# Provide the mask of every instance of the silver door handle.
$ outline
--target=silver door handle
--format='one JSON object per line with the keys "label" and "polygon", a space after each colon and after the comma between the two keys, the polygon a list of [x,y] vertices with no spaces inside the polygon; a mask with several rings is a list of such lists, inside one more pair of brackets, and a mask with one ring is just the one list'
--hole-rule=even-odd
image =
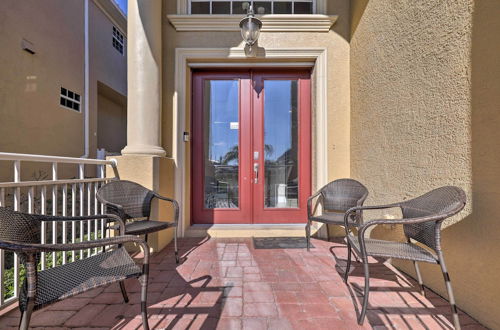
{"label": "silver door handle", "polygon": [[258,182],[259,166],[259,164],[258,163],[254,163],[253,167],[254,173],[254,183],[257,184]]}

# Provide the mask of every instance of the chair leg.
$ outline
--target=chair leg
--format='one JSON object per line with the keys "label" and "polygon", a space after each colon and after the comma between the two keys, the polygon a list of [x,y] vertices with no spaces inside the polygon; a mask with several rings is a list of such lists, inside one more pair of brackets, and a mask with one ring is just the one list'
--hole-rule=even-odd
{"label": "chair leg", "polygon": [[364,296],[363,301],[362,309],[360,315],[358,319],[358,324],[361,325],[363,324],[367,309],[369,296],[369,291],[370,287],[369,282],[369,266],[368,261],[365,257],[363,260],[363,264],[365,280]]}
{"label": "chair leg", "polygon": [[452,312],[452,316],[455,329],[461,329],[459,320],[458,313],[452,288],[450,277],[447,270],[442,254],[440,257],[439,255],[439,262],[443,275],[445,283]]}
{"label": "chair leg", "polygon": [[119,283],[122,295],[125,303],[128,303],[129,301],[129,300],[126,290],[125,286],[124,281],[120,281]]}
{"label": "chair leg", "polygon": [[139,279],[139,280],[141,284],[141,312],[143,324],[143,329],[145,330],[149,330],[148,318],[147,311],[147,293],[148,275],[148,271],[146,266],[146,270],[144,273]]}
{"label": "chair leg", "polygon": [[21,324],[24,316],[24,312],[22,311],[20,311],[21,316],[20,314],[20,316],[18,328],[21,329]]}
{"label": "chair leg", "polygon": [[21,330],[28,330],[30,322],[32,311],[33,311],[34,303],[32,300],[28,299],[27,304],[26,310],[23,313],[22,311],[19,328]]}
{"label": "chair leg", "polygon": [[311,227],[311,223],[308,219],[306,226],[306,241],[307,251],[310,251],[310,235]]}
{"label": "chair leg", "polygon": [[424,296],[425,296],[425,291],[422,276],[417,261],[413,261],[417,277],[417,278],[419,285],[420,289],[420,293]]}
{"label": "chair leg", "polygon": [[176,263],[179,264],[179,256],[178,252],[177,237],[177,227],[175,227],[174,232],[174,246]]}
{"label": "chair leg", "polygon": [[347,262],[345,271],[344,276],[344,282],[347,283],[347,279],[348,280],[351,263],[352,255],[352,251],[351,246],[349,242],[347,242],[347,247],[348,251]]}
{"label": "chair leg", "polygon": [[25,286],[27,293],[27,299],[24,312],[22,314],[19,328],[22,330],[27,330],[29,327],[31,316],[35,305],[36,295],[37,282],[36,261],[34,253],[33,255],[28,255],[25,266],[26,273],[26,277]]}

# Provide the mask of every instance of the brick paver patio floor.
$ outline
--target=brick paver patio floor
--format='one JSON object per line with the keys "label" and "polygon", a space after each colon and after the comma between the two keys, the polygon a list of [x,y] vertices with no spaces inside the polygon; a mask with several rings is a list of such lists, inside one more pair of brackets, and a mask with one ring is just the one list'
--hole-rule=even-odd
{"label": "brick paver patio floor", "polygon": [[[354,261],[348,287],[343,283],[342,278],[346,249],[344,243],[313,240],[314,248],[309,253],[304,249],[254,249],[252,239],[206,239],[180,239],[181,252],[184,257],[180,265],[175,264],[171,245],[152,258],[148,305],[151,328],[158,329],[353,329],[361,328],[392,329],[408,328],[415,329],[452,329],[449,307],[446,301],[434,293],[427,290],[427,297],[420,295],[415,281],[387,265],[375,260],[371,268],[371,284],[370,307],[365,324],[361,327],[357,325],[356,317],[363,285],[362,270],[359,263]],[[45,329],[76,328],[131,329],[140,328],[139,287],[136,279],[127,281],[126,285],[130,300],[128,304],[123,303],[118,284],[90,291],[58,303],[34,313],[31,325]],[[17,327],[19,312],[15,310],[0,319],[0,328]],[[463,328],[474,329],[483,328],[469,316],[461,312],[460,316]]]}

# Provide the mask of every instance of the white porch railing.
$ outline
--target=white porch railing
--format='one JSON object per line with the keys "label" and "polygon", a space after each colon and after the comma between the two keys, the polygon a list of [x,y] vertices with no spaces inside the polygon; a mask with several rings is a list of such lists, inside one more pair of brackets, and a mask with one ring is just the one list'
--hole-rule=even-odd
{"label": "white porch railing", "polygon": [[[0,153],[0,169],[4,169],[8,166],[12,166],[13,182],[4,182],[0,177],[0,206],[8,207],[23,212],[66,216],[89,215],[104,213],[103,206],[96,200],[96,193],[100,186],[112,179],[105,176],[106,165],[112,166],[115,178],[119,178],[115,160],[103,160],[8,153]],[[78,222],[48,223],[42,222],[41,233],[41,243],[59,243],[76,242],[107,237],[104,220],[88,220]],[[17,300],[20,285],[25,271],[20,264],[17,256],[8,251],[0,250],[0,309]],[[71,262],[99,253],[100,249],[84,250],[49,254],[41,253],[39,269],[44,269]],[[32,180],[21,180],[22,165],[34,169],[44,166],[49,168],[50,173],[46,177],[40,176]]]}

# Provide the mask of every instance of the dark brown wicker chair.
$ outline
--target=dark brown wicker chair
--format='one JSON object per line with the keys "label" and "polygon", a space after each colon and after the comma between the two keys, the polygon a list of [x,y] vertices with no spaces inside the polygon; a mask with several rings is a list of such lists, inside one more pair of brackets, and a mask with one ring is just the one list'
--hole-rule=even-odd
{"label": "dark brown wicker chair", "polygon": [[[368,195],[368,190],[363,184],[353,179],[339,179],[329,183],[323,187],[317,192],[308,198],[307,206],[308,220],[306,227],[307,250],[309,251],[310,247],[310,239],[311,225],[313,221],[320,222],[325,224],[344,225],[344,213],[349,209],[356,206],[362,206]],[[361,213],[357,211],[350,219],[349,224],[356,226],[361,222]],[[321,202],[323,209],[322,214],[318,215],[314,215],[316,207],[313,208],[313,201],[317,198],[316,206]]]}
{"label": "dark brown wicker chair", "polygon": [[[145,235],[146,243],[148,240],[148,234],[170,228],[174,228],[174,246],[176,263],[179,263],[178,249],[177,244],[177,232],[179,213],[179,208],[178,204],[175,200],[165,197],[134,182],[123,180],[115,180],[104,185],[97,191],[97,199],[107,207],[107,213],[116,214],[125,222],[125,234],[130,235]],[[150,218],[151,204],[154,197],[172,203],[174,208],[174,221],[170,222],[151,220]]]}
{"label": "dark brown wicker chair", "polygon": [[[359,324],[363,323],[367,308],[369,293],[369,271],[368,256],[412,260],[414,264],[419,285],[422,293],[425,294],[422,278],[417,262],[426,262],[440,265],[444,278],[453,315],[453,321],[456,329],[460,328],[459,320],[449,275],[445,263],[441,247],[441,225],[444,220],[456,214],[463,209],[466,203],[466,196],[463,190],[457,187],[445,186],[431,191],[414,199],[393,204],[377,206],[363,206],[351,208],[345,213],[344,220],[346,231],[346,238],[348,246],[348,258],[344,281],[347,283],[351,261],[351,251],[354,250],[363,263],[365,278],[364,298],[361,312],[358,319]],[[353,235],[347,225],[351,214],[365,210],[383,209],[400,208],[402,212],[402,219],[373,220],[366,222],[358,228],[358,235]],[[407,242],[399,242],[371,239],[364,236],[368,228],[380,224],[402,224]],[[427,249],[413,243],[412,240],[424,245]]]}
{"label": "dark brown wicker chair", "polygon": [[[19,297],[19,307],[21,312],[20,329],[28,329],[32,312],[59,301],[95,288],[115,282],[119,282],[125,302],[129,302],[125,292],[123,281],[128,278],[137,277],[141,284],[141,310],[144,329],[149,329],[146,308],[149,266],[149,250],[147,244],[141,239],[135,236],[121,236],[77,243],[57,244],[40,244],[41,234],[41,221],[76,221],[96,219],[106,219],[118,224],[120,233],[124,233],[124,225],[121,219],[114,215],[97,215],[77,217],[65,217],[29,214],[17,212],[0,206],[0,249],[12,251],[19,255],[21,262],[25,265],[26,275]],[[40,271],[37,268],[41,252],[74,251],[99,247],[108,247],[105,252],[81,260]],[[144,252],[142,269],[133,260],[121,244],[132,242],[139,244]]]}

